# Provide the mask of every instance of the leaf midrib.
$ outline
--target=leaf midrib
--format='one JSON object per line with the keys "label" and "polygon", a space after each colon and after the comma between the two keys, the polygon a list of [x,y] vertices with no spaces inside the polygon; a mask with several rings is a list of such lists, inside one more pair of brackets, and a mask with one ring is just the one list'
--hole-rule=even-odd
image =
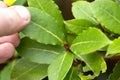
{"label": "leaf midrib", "polygon": [[65,42],[61,39],[55,34],[43,27],[39,25],[33,21],[31,21],[31,22],[46,32],[51,35],[55,38],[62,44]]}
{"label": "leaf midrib", "polygon": [[59,21],[52,15],[47,12],[46,11],[44,8],[45,7],[41,7],[43,6],[38,2],[40,1],[37,0],[37,2],[40,8],[50,16],[59,24]]}
{"label": "leaf midrib", "polygon": [[[120,46],[117,47],[112,49],[113,53],[112,51],[113,54],[115,50],[116,52],[116,48],[117,49],[120,49]],[[111,53],[111,49],[110,51],[107,52],[110,53]],[[118,51],[118,50],[117,50],[117,51]],[[119,51],[119,52],[120,52],[120,51]]]}
{"label": "leaf midrib", "polygon": [[95,43],[104,42],[102,41],[86,41],[82,42],[78,42],[71,45],[73,46],[70,47],[72,47],[82,44]]}
{"label": "leaf midrib", "polygon": [[16,80],[20,78],[20,77],[29,72],[38,67],[40,65],[34,65],[36,66],[32,67],[28,70],[24,72],[20,75],[13,80]]}
{"label": "leaf midrib", "polygon": [[41,9],[44,11],[46,10],[41,6],[41,5],[38,0],[36,0],[36,1]]}
{"label": "leaf midrib", "polygon": [[54,51],[45,49],[35,48],[27,48],[25,49],[36,50],[48,52],[55,54],[59,54],[59,53]]}
{"label": "leaf midrib", "polygon": [[[93,17],[88,15],[88,13],[87,13],[83,10],[78,7],[78,9],[82,11],[88,18],[95,22],[96,22],[94,18]],[[91,8],[90,7],[90,9],[91,9]]]}
{"label": "leaf midrib", "polygon": [[[66,58],[67,53],[66,52],[62,58],[61,65],[60,63],[60,68],[58,70],[58,75],[60,71],[61,71],[62,65],[64,62],[65,56]],[[59,76],[57,76],[56,79],[59,79]]]}

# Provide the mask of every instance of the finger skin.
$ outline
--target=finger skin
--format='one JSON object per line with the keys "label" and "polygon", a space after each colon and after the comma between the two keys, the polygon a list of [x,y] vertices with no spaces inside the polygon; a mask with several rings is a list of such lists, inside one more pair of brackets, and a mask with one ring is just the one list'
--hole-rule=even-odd
{"label": "finger skin", "polygon": [[0,2],[0,37],[1,35],[0,40],[0,63],[3,63],[12,57],[14,54],[15,47],[19,45],[20,41],[20,39],[18,33],[21,30],[30,22],[30,19],[31,17],[29,12],[25,7],[21,6],[16,6],[8,7],[8,9],[6,4],[4,4],[1,0]]}
{"label": "finger skin", "polygon": [[7,9],[0,8],[0,36],[5,35],[7,35],[12,34],[17,32],[18,27],[16,26],[20,25],[21,22],[22,24],[22,21],[20,17],[14,10],[6,8]]}
{"label": "finger skin", "polygon": [[14,50],[15,50],[13,45],[10,43],[3,43],[5,44],[0,44],[0,63],[4,63],[6,61],[14,55]]}
{"label": "finger skin", "polygon": [[22,6],[12,6],[8,8],[15,10],[20,16],[24,22],[26,26],[26,21],[28,23],[29,22],[31,18],[30,13],[27,8],[26,8]]}
{"label": "finger skin", "polygon": [[[3,44],[0,43],[0,59],[0,63],[2,63],[6,61],[13,56],[14,52],[14,46],[10,43],[3,43],[5,42],[6,42],[7,38],[5,36],[3,39],[0,37],[1,40],[0,41],[1,42],[2,40]],[[0,8],[7,8],[7,6],[4,2],[0,1]],[[11,36],[11,38],[15,38],[16,37]],[[6,40],[4,39],[6,38]],[[13,39],[9,39],[11,40]],[[7,42],[9,42],[8,40]],[[10,38],[10,37],[9,36],[9,38]]]}
{"label": "finger skin", "polygon": [[[10,7],[12,8],[0,8],[0,36],[8,35],[19,32],[21,30],[30,22],[30,13],[29,12],[25,7],[21,6],[15,6],[14,8]],[[23,9],[24,12],[22,12]]]}
{"label": "finger skin", "polygon": [[0,1],[0,8],[6,8],[8,6],[2,1]]}
{"label": "finger skin", "polygon": [[0,44],[5,43],[12,43],[10,44],[14,45],[14,47],[17,47],[19,45],[20,41],[20,37],[19,37],[18,33],[15,34],[7,36],[0,37]]}

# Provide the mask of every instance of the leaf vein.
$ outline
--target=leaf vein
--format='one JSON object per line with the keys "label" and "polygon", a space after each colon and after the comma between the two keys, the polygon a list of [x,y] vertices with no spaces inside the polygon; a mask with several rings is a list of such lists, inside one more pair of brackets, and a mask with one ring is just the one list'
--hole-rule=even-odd
{"label": "leaf vein", "polygon": [[57,52],[45,49],[35,48],[26,48],[28,49],[32,50],[30,49],[35,50],[39,50],[52,53],[56,54],[60,54]]}
{"label": "leaf vein", "polygon": [[[67,54],[66,52],[65,54],[62,58],[61,64],[60,65],[60,69],[59,67],[58,72],[60,72],[62,67],[62,65],[64,61],[65,57]],[[58,76],[57,77],[58,79]]]}
{"label": "leaf vein", "polygon": [[85,11],[79,8],[77,9],[82,10],[80,11],[84,13],[82,14],[84,14],[89,18],[95,22],[96,22],[93,17],[89,16]]}
{"label": "leaf vein", "polygon": [[42,9],[44,11],[45,11],[41,4],[40,4],[39,0],[36,0],[41,10]]}
{"label": "leaf vein", "polygon": [[39,66],[40,65],[34,65],[36,66],[32,67],[28,70],[27,70],[20,75],[13,80],[16,80],[28,72],[31,71]]}
{"label": "leaf vein", "polygon": [[55,34],[41,26],[32,21],[31,22],[36,25],[40,28],[54,37],[61,43],[63,44],[63,41]]}
{"label": "leaf vein", "polygon": [[112,17],[114,20],[120,24],[120,20],[118,19],[114,16],[108,12],[106,12],[108,11],[104,9],[100,9],[102,10]]}
{"label": "leaf vein", "polygon": [[72,47],[73,47],[77,45],[90,43],[98,43],[102,41],[85,41],[83,42],[79,42],[72,44],[71,48]]}

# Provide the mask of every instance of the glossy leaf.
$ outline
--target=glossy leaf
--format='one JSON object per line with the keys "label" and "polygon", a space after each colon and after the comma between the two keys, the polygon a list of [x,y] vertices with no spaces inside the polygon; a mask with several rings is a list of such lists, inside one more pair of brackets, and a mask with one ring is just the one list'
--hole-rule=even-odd
{"label": "glossy leaf", "polygon": [[78,1],[74,3],[73,4],[72,11],[75,18],[78,19],[86,19],[94,23],[95,24],[97,24],[97,22],[93,16],[93,12],[92,14],[93,10],[91,7],[91,4],[89,2],[85,1]]}
{"label": "glossy leaf", "polygon": [[106,55],[111,56],[115,55],[119,53],[120,53],[120,38],[113,40],[113,42],[108,46],[107,53]]}
{"label": "glossy leaf", "polygon": [[96,53],[92,53],[90,54],[79,56],[78,56],[80,59],[86,63],[86,65],[84,69],[84,72],[91,71],[93,72],[93,75],[91,76],[95,77],[99,75],[102,70],[102,73],[106,72],[107,66],[106,67],[106,62],[104,60],[102,56]]}
{"label": "glossy leaf", "polygon": [[66,28],[68,31],[68,33],[73,33],[78,35],[80,33],[84,30],[88,29],[90,27],[94,27],[96,25],[93,25],[90,21],[83,19],[75,19],[66,21],[65,20]]}
{"label": "glossy leaf", "polygon": [[110,76],[108,80],[120,80],[120,62],[118,62],[115,67],[114,66],[113,72]]}
{"label": "glossy leaf", "polygon": [[120,16],[119,18],[120,11],[120,7],[117,3],[110,0],[101,0],[103,1],[99,0],[97,1],[96,1],[92,3],[92,7],[94,15],[99,22],[101,25],[102,23],[102,27],[103,26],[110,31],[115,33],[120,34]]}
{"label": "glossy leaf", "polygon": [[40,9],[45,12],[49,14],[49,16],[50,16],[55,19],[59,27],[62,27],[60,28],[64,29],[63,18],[61,13],[58,7],[55,3],[54,0],[28,0],[28,5],[31,7],[35,7]]}
{"label": "glossy leaf", "polygon": [[44,65],[40,64],[34,63],[28,61],[24,59],[22,59],[18,61],[14,67],[12,71],[11,78],[11,80],[40,80],[46,77],[47,75],[47,71],[48,65],[42,64]]}
{"label": "glossy leaf", "polygon": [[47,44],[58,45],[63,45],[65,38],[63,30],[61,30],[61,29],[56,22],[56,20],[55,20],[50,16],[46,13],[42,11],[38,10],[40,9],[34,8],[28,8],[31,14],[32,19],[31,20],[30,24],[22,31],[24,34],[32,39],[33,39],[41,43]]}
{"label": "glossy leaf", "polygon": [[67,74],[72,64],[74,56],[70,53],[66,52],[63,54],[63,53],[58,55],[53,61],[50,65],[48,69],[48,76],[49,80],[63,80]]}
{"label": "glossy leaf", "polygon": [[87,54],[93,52],[103,47],[104,47],[110,43],[110,41],[106,36],[106,35],[102,33],[99,29],[93,28],[91,28],[87,30],[82,33],[79,34],[77,38],[76,36],[76,38],[73,42],[71,46],[71,50],[77,55],[80,56],[78,55]]}
{"label": "glossy leaf", "polygon": [[56,46],[48,45],[41,44],[35,41],[28,38],[23,38],[21,41],[21,43],[17,49],[20,56],[24,57],[24,58],[33,62],[39,63],[42,64],[49,64],[54,57],[58,54],[63,52],[64,51],[66,50],[64,48],[60,46]]}

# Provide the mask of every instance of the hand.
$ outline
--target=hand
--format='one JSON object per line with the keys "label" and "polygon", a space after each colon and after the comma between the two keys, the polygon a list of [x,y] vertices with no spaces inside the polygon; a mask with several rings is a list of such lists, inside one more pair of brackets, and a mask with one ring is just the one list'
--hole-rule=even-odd
{"label": "hand", "polygon": [[6,61],[14,55],[15,46],[16,47],[18,46],[20,42],[20,38],[19,37],[18,32],[24,28],[30,21],[30,14],[29,12],[25,7],[21,6],[17,6],[7,7],[1,0],[0,3],[0,63],[2,63]]}

